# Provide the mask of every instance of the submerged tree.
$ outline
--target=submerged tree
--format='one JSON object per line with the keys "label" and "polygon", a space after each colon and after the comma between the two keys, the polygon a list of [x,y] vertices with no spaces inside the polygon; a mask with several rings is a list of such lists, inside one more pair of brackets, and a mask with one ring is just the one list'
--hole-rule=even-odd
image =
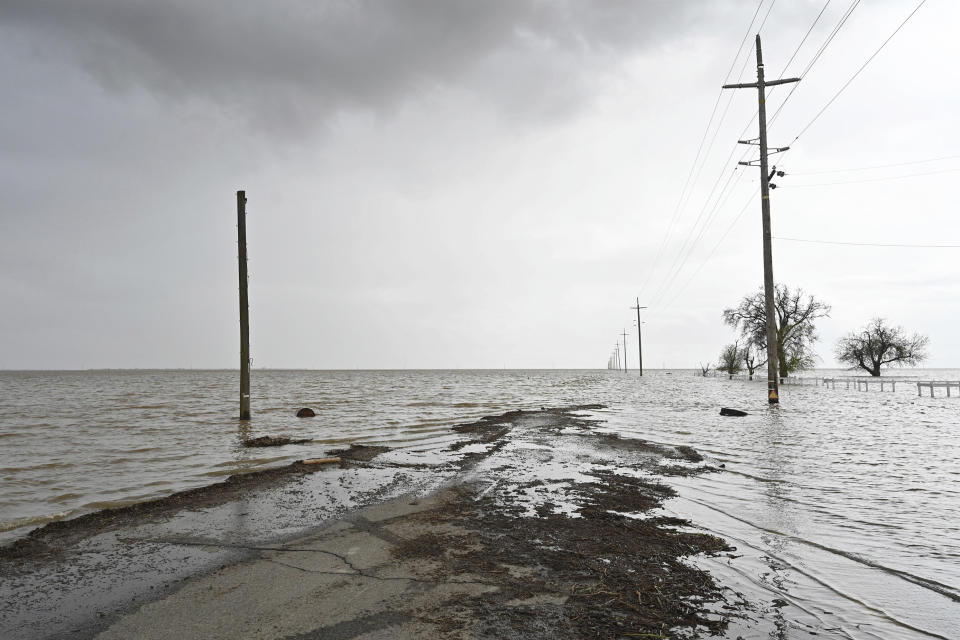
{"label": "submerged tree", "polygon": [[880,376],[882,365],[895,364],[899,366],[920,364],[927,357],[926,348],[929,341],[927,336],[917,333],[910,336],[906,335],[902,327],[890,327],[885,324],[885,320],[879,317],[871,320],[864,329],[849,334],[838,341],[835,350],[836,360],[867,370],[873,376]]}
{"label": "submerged tree", "polygon": [[[811,295],[806,295],[799,287],[792,291],[788,286],[777,284],[775,288],[775,300],[777,351],[780,378],[787,377],[790,373],[813,367],[817,358],[812,346],[818,339],[814,320],[829,316],[831,306],[816,299]],[[724,310],[722,316],[725,323],[739,330],[746,344],[760,353],[765,353],[767,348],[765,299],[762,287],[757,293],[743,298],[738,307]]]}
{"label": "submerged tree", "polygon": [[710,371],[712,365],[708,362],[705,366],[703,363],[700,363],[700,368],[702,378],[703,377],[707,377]]}
{"label": "submerged tree", "polygon": [[743,358],[743,362],[747,370],[749,380],[752,380],[756,369],[766,364],[765,358],[758,361],[756,352],[752,346],[749,343],[740,350],[741,356]]}
{"label": "submerged tree", "polygon": [[717,371],[725,372],[731,377],[742,370],[743,351],[736,342],[724,346],[718,358]]}

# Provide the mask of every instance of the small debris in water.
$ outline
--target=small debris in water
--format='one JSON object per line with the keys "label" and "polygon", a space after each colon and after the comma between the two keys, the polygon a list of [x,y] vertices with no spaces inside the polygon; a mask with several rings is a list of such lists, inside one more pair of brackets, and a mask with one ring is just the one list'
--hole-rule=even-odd
{"label": "small debris in water", "polygon": [[748,415],[747,412],[741,410],[729,408],[723,407],[725,408],[721,408],[720,413],[721,416],[742,417]]}
{"label": "small debris in water", "polygon": [[297,411],[296,416],[301,418],[310,417],[315,417],[316,413],[312,409],[308,408],[302,408]]}
{"label": "small debris in water", "polygon": [[285,436],[264,436],[246,440],[242,443],[246,447],[260,447],[281,446],[291,444],[304,444],[312,441],[309,439],[295,439]]}

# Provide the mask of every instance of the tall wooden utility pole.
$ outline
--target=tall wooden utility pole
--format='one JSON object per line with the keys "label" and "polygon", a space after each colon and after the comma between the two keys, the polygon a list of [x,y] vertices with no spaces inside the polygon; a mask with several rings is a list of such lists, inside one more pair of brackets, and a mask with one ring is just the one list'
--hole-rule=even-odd
{"label": "tall wooden utility pole", "polygon": [[619,340],[615,343],[615,347],[616,367],[619,372],[621,368],[620,349]]}
{"label": "tall wooden utility pole", "polygon": [[245,219],[245,206],[246,202],[245,191],[237,191],[238,258],[239,268],[239,296],[240,332],[240,420],[250,420],[250,365],[249,332],[248,289],[246,234]]}
{"label": "tall wooden utility pole", "polygon": [[639,373],[642,378],[643,374],[642,349],[642,333],[640,315],[640,309],[644,309],[648,308],[639,306],[639,300],[637,297],[636,302],[636,306],[631,308],[637,311],[638,342]]}
{"label": "tall wooden utility pole", "polygon": [[[765,87],[797,82],[800,78],[791,78],[765,81],[760,34],[756,35],[757,83],[724,85],[723,88],[756,88],[758,92],[759,115],[758,113],[759,137],[755,140],[742,140],[737,142],[744,144],[759,144],[760,154],[759,162],[761,182],[761,199],[766,327],[768,378],[768,403],[779,404],[779,377],[777,351],[777,332],[775,310],[775,295],[772,256],[769,186],[771,176],[768,172],[768,155],[765,101]],[[741,165],[756,166],[755,161],[745,162],[740,161]],[[774,148],[773,153],[785,151],[790,147]]]}

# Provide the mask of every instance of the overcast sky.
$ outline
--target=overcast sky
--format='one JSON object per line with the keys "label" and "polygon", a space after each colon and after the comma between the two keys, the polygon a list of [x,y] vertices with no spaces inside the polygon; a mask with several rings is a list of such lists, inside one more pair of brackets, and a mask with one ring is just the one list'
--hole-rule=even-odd
{"label": "overcast sky", "polygon": [[[752,0],[655,1],[436,0],[367,1],[3,0],[0,17],[0,368],[237,367],[238,335],[235,190],[247,190],[253,366],[294,368],[604,367],[619,333],[629,331],[629,363],[636,364],[636,331],[630,306],[641,297],[646,366],[691,367],[715,357],[733,335],[720,312],[762,284],[758,169],[731,169],[747,148],[735,144],[756,110],[756,91],[723,92],[687,195],[681,196],[723,81],[755,81],[752,39],[761,22],[767,77],[778,77],[823,7],[824,0]],[[796,141],[803,128],[917,5],[914,0],[872,0],[860,3],[771,125],[770,144],[791,147],[772,198],[774,236],[824,241],[959,245],[960,100],[955,81],[960,3],[929,0],[839,97]],[[832,316],[820,322],[819,352],[828,367],[835,339],[877,315],[931,336],[931,366],[960,366],[960,249],[823,245],[776,240],[775,278],[832,304]],[[852,3],[847,0],[831,1],[785,73],[799,76]],[[769,96],[771,112],[791,90],[782,86]],[[901,166],[831,173],[817,172],[892,164]]]}

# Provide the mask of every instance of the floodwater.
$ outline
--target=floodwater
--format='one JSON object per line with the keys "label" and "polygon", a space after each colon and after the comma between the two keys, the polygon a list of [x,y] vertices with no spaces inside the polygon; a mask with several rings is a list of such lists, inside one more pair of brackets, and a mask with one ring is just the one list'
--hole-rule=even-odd
{"label": "floodwater", "polygon": [[[960,638],[960,396],[917,397],[916,385],[901,381],[894,392],[813,386],[784,386],[779,409],[766,407],[764,383],[696,377],[689,371],[648,371],[646,376],[602,371],[253,371],[253,418],[248,425],[237,421],[238,374],[234,371],[83,371],[75,372],[0,372],[0,543],[11,541],[45,522],[164,495],[221,480],[230,474],[322,455],[325,450],[353,442],[421,449],[444,446],[453,440],[449,425],[502,411],[599,402],[607,405],[604,429],[668,444],[691,444],[714,465],[726,465],[722,473],[670,480],[680,493],[666,508],[729,540],[741,557],[699,560],[722,583],[756,604],[756,609],[730,627],[729,638]],[[251,450],[241,446],[242,438],[280,434],[314,439],[306,445]],[[902,371],[926,379],[960,379],[960,371]],[[721,405],[746,409],[747,418],[724,418],[717,415]],[[317,409],[317,418],[295,419],[297,407]]]}

